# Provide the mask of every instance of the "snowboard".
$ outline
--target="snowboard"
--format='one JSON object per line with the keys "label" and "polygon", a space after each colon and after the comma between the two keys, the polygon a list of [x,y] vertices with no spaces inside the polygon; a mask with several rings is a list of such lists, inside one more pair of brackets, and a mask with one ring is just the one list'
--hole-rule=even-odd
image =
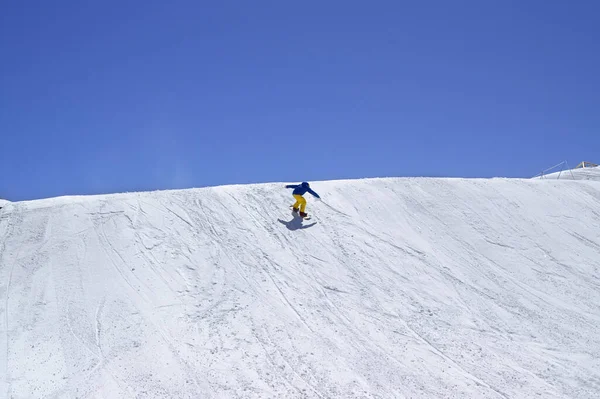
{"label": "snowboard", "polygon": [[292,215],[295,217],[299,217],[304,220],[310,220],[312,216],[308,215],[304,217],[301,217],[299,213],[300,212],[295,212],[293,211],[293,207],[291,204],[289,207],[292,211]]}

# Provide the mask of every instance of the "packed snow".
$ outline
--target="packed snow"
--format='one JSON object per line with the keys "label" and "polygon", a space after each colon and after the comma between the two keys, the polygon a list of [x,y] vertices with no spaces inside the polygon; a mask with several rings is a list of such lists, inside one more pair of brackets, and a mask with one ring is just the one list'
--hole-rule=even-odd
{"label": "packed snow", "polygon": [[294,201],[282,183],[87,197],[68,197],[9,204],[0,214],[0,398],[596,398],[600,397],[600,183],[590,181],[491,179],[434,179],[409,178],[319,182],[311,184],[324,201],[307,197],[310,222],[294,217],[288,207]]}
{"label": "packed snow", "polygon": [[568,169],[552,173],[539,176],[536,178],[543,179],[552,179],[575,180],[591,180],[600,181],[600,167],[587,167],[585,168]]}

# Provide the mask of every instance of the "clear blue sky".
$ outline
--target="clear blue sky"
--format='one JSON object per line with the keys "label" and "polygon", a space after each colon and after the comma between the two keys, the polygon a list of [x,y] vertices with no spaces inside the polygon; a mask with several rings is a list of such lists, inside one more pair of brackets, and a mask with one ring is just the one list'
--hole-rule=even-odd
{"label": "clear blue sky", "polygon": [[0,19],[0,198],[19,200],[70,194],[87,194],[271,181],[293,181],[384,176],[528,177],[557,162],[600,161],[600,1],[507,0],[497,1],[192,1],[58,1],[4,2]]}

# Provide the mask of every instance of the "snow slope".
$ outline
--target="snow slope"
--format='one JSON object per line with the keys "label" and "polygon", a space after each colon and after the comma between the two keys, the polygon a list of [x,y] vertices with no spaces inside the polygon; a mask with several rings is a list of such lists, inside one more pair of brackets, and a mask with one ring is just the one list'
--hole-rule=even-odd
{"label": "snow slope", "polygon": [[570,169],[541,176],[536,178],[543,179],[551,179],[574,180],[589,180],[600,181],[600,167],[593,167],[589,168],[582,168]]}
{"label": "snow slope", "polygon": [[73,197],[14,203],[0,212],[0,397],[13,398],[404,398],[598,398],[600,394],[600,185],[596,182],[552,180],[476,180],[412,178],[322,182],[313,185],[325,202],[309,201],[310,222],[294,219],[287,209],[292,195],[281,183],[91,197]]}

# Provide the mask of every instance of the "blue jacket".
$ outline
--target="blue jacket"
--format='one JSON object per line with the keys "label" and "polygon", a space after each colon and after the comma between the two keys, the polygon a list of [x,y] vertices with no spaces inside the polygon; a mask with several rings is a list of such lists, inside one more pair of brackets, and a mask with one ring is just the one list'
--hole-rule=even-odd
{"label": "blue jacket", "polygon": [[311,194],[317,198],[321,198],[320,197],[317,193],[310,189],[309,185],[306,181],[301,184],[297,185],[286,185],[286,188],[294,188],[293,195],[303,195],[307,192]]}

